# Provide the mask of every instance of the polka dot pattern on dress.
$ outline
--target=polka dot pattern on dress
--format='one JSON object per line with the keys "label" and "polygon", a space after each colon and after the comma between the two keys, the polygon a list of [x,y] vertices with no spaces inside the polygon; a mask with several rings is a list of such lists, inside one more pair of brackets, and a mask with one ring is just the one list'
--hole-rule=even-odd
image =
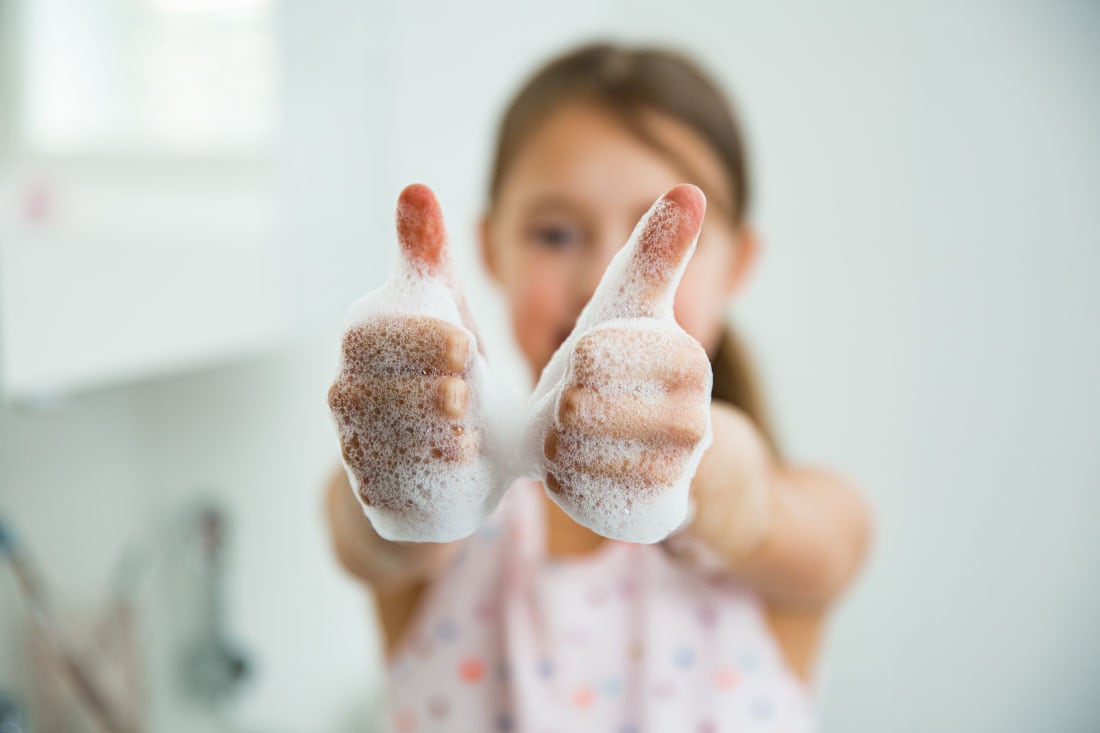
{"label": "polka dot pattern on dress", "polygon": [[485,667],[484,661],[479,657],[473,656],[464,658],[459,665],[459,675],[463,681],[473,684],[479,682],[484,677]]}
{"label": "polka dot pattern on dress", "polygon": [[[588,561],[571,557],[568,562],[548,561],[538,545],[544,534],[530,516],[505,515],[492,520],[469,538],[427,594],[409,640],[388,667],[389,733],[441,733],[471,731],[495,733],[565,733],[588,730],[621,733],[674,730],[690,733],[805,733],[812,730],[812,703],[785,669],[758,603],[734,584],[685,573],[659,547],[624,545]],[[508,494],[501,508],[514,511],[516,499]]]}

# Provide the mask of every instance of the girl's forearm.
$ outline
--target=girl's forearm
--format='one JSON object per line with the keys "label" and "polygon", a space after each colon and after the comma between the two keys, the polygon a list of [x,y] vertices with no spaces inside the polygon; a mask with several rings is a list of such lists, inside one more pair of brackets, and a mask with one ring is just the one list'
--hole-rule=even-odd
{"label": "girl's forearm", "polygon": [[853,487],[838,478],[816,470],[783,468],[774,458],[753,422],[737,409],[717,401],[711,406],[715,441],[704,455],[691,487],[696,504],[694,517],[684,532],[680,545],[695,546],[708,563],[739,578],[775,605],[812,609],[828,605],[857,571],[863,556],[869,532],[868,512]]}

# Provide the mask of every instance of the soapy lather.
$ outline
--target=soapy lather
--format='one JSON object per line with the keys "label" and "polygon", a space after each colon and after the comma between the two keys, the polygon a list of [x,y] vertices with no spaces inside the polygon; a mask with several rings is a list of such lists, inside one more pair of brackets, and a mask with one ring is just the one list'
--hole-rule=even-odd
{"label": "soapy lather", "polygon": [[451,267],[441,212],[433,194],[426,186],[411,185],[398,198],[397,227],[401,258],[388,283],[351,306],[342,346],[339,372],[329,395],[349,482],[377,532],[389,540],[446,542],[470,535],[496,506],[508,485],[522,474],[542,480],[551,499],[579,523],[606,537],[644,543],[658,542],[685,522],[690,482],[712,437],[710,418],[711,369],[704,349],[674,321],[673,296],[700,232],[706,202],[699,188],[682,184],[662,196],[642,218],[625,246],[616,254],[572,332],[546,365],[525,409],[500,389],[481,350],[476,328]]}

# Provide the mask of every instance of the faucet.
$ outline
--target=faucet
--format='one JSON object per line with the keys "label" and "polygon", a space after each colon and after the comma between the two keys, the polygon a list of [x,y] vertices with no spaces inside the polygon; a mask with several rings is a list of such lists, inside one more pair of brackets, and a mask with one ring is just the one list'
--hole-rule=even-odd
{"label": "faucet", "polygon": [[216,504],[208,502],[198,508],[191,522],[197,537],[200,555],[199,620],[197,633],[183,656],[183,687],[196,699],[213,707],[218,707],[233,697],[251,675],[252,665],[249,655],[228,637],[224,615],[225,551],[227,528],[225,512]]}

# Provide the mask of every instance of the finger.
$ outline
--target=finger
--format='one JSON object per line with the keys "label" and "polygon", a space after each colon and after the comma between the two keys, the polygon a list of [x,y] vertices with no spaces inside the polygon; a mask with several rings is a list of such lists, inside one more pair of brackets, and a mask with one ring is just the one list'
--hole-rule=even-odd
{"label": "finger", "polygon": [[568,482],[564,484],[553,474],[547,474],[545,481],[546,489],[551,493],[564,498],[576,500],[582,492],[578,492],[572,482]]}
{"label": "finger", "polygon": [[456,376],[432,377],[398,375],[364,380],[347,379],[338,381],[329,389],[328,400],[329,408],[337,417],[347,421],[369,422],[394,425],[410,425],[418,419],[429,420],[440,414],[458,420],[466,415],[469,402],[469,386],[463,378]]}
{"label": "finger", "polygon": [[419,271],[430,275],[445,274],[446,264],[446,233],[441,210],[433,191],[423,184],[411,184],[400,193],[397,208],[397,227],[399,243],[405,260]]}
{"label": "finger", "polygon": [[468,336],[457,327],[439,318],[405,315],[376,319],[366,324],[349,329],[344,335],[343,350],[346,361],[345,368],[356,373],[395,374],[451,373],[466,372],[470,363],[470,345]]}
{"label": "finger", "polygon": [[329,406],[334,415],[350,423],[412,423],[417,412],[426,418],[437,409],[437,380],[430,380],[420,376],[397,375],[367,379],[339,379],[329,390]]}
{"label": "finger", "polygon": [[659,198],[639,223],[621,254],[625,261],[614,260],[593,297],[597,318],[654,317],[671,313],[672,298],[687,260],[690,256],[701,228],[706,204],[702,190],[690,184],[680,184]]}
{"label": "finger", "polygon": [[342,456],[345,463],[354,467],[363,461],[364,449],[358,433],[349,431],[346,436],[341,436],[340,443]]}
{"label": "finger", "polygon": [[692,448],[705,436],[708,416],[697,401],[686,401],[681,395],[664,393],[654,398],[631,394],[602,395],[597,391],[572,384],[564,390],[560,399],[556,426],[562,431],[618,439],[634,439],[646,442],[658,447],[672,446]]}
{"label": "finger", "polygon": [[552,474],[548,474],[545,481],[546,487],[552,493],[560,495],[568,495],[572,493],[562,486],[555,476]]}
{"label": "finger", "polygon": [[393,475],[397,467],[414,463],[444,462],[449,463],[468,463],[476,459],[480,452],[480,431],[455,424],[444,433],[425,436],[381,429],[377,425],[341,430],[341,450],[345,462],[359,477]]}
{"label": "finger", "polygon": [[683,448],[669,447],[657,451],[639,441],[601,439],[551,428],[544,441],[544,454],[554,468],[552,472],[561,480],[589,477],[615,479],[624,483],[647,486],[658,485],[670,485],[680,478],[691,451]]}
{"label": "finger", "polygon": [[358,463],[345,457],[345,461],[354,474],[360,499],[368,505],[381,509],[403,511],[408,509],[408,500],[403,491],[395,489],[395,481],[400,481],[401,466],[414,462],[438,462],[468,464],[479,459],[478,438],[471,434],[459,438],[445,445],[442,449],[420,445],[403,450],[384,443],[376,445],[367,456],[364,462]]}
{"label": "finger", "polygon": [[604,328],[584,335],[577,340],[570,358],[570,378],[573,382],[590,386],[598,386],[618,382],[636,382],[640,380],[653,380],[661,382],[669,389],[709,390],[711,383],[711,368],[704,349],[699,343],[686,334],[626,328]]}
{"label": "finger", "polygon": [[458,307],[461,321],[474,335],[480,349],[481,341],[476,323],[466,301],[462,290],[452,272],[448,254],[446,231],[441,209],[437,200],[430,188],[422,184],[411,184],[402,191],[399,197],[397,209],[397,223],[398,237],[403,259],[416,272],[431,276],[442,276],[447,282]]}

